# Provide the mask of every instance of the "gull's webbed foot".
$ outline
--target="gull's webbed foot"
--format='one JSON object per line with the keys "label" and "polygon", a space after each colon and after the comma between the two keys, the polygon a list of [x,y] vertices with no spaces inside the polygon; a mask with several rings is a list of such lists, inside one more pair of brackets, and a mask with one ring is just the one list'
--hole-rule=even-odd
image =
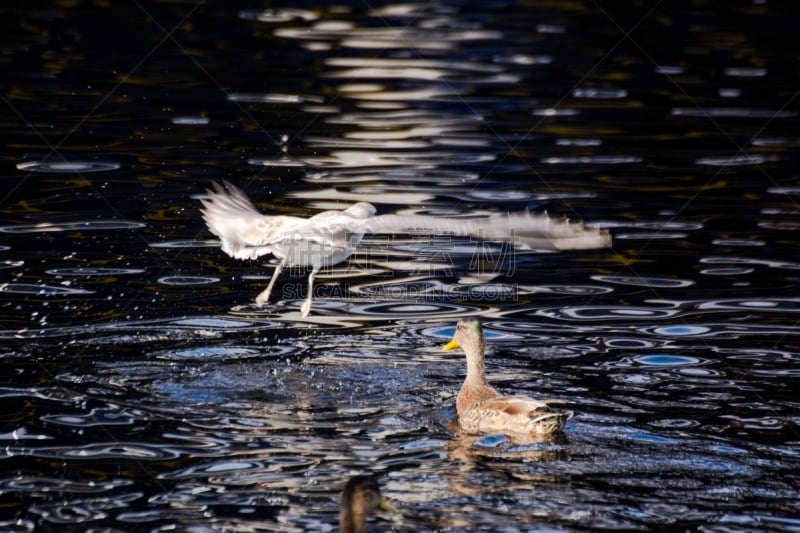
{"label": "gull's webbed foot", "polygon": [[271,290],[271,286],[258,295],[255,300],[256,305],[260,307],[264,307],[268,303],[270,296]]}

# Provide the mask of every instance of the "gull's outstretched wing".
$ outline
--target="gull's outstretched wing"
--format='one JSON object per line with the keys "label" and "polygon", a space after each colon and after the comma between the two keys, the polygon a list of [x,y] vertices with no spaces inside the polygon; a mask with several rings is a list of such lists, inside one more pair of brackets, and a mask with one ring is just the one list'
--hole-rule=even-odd
{"label": "gull's outstretched wing", "polygon": [[371,233],[402,233],[448,235],[475,237],[484,240],[500,240],[530,248],[558,250],[605,248],[611,246],[611,236],[607,230],[598,228],[587,229],[582,222],[571,222],[566,219],[561,220],[553,219],[546,214],[538,215],[526,211],[517,213],[479,218],[449,218],[420,215],[383,215],[370,218],[363,221],[364,230]]}
{"label": "gull's outstretched wing", "polygon": [[271,253],[274,242],[283,238],[283,229],[296,224],[303,219],[287,216],[268,216],[260,214],[244,193],[233,185],[226,183],[224,187],[214,181],[213,186],[214,190],[207,190],[208,199],[201,199],[203,206],[201,210],[204,219],[210,231],[221,239],[223,252],[237,259],[254,259],[261,255]]}

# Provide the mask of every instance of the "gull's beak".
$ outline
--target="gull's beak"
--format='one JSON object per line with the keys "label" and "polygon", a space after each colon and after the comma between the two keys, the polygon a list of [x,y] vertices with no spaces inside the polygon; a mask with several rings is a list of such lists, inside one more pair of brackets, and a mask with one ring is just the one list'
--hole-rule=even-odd
{"label": "gull's beak", "polygon": [[444,345],[442,349],[445,351],[448,351],[453,350],[460,347],[454,337],[453,339],[449,341],[446,345]]}
{"label": "gull's beak", "polygon": [[383,510],[384,511],[392,513],[396,513],[397,509],[389,502],[386,499],[382,498],[381,499],[378,505],[379,509]]}

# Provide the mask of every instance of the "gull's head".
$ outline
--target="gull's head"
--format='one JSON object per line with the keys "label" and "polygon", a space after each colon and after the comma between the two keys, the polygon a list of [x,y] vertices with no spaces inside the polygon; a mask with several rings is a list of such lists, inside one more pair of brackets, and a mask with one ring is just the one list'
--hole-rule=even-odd
{"label": "gull's head", "polygon": [[372,204],[365,202],[359,202],[342,211],[356,219],[366,219],[375,216],[377,212],[376,208]]}

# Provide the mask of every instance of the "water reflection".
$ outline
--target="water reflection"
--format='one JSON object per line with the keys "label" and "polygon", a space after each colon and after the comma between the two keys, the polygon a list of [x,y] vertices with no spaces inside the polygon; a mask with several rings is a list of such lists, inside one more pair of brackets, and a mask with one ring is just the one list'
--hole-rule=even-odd
{"label": "water reflection", "polygon": [[144,228],[145,224],[137,221],[115,220],[88,220],[86,221],[62,222],[43,222],[32,224],[21,224],[4,226],[0,226],[0,232],[13,234],[24,233],[58,232],[77,231],[105,231]]}
{"label": "water reflection", "polygon": [[120,164],[111,162],[83,161],[26,161],[17,164],[17,169],[29,172],[60,173],[80,173],[103,172],[115,170],[120,168]]}
{"label": "water reflection", "polygon": [[[7,9],[3,133],[8,185],[0,195],[0,350],[4,412],[0,530],[89,529],[326,531],[335,528],[340,481],[355,473],[376,473],[401,512],[374,525],[398,530],[753,529],[796,530],[798,453],[797,244],[797,57],[789,46],[797,30],[791,12],[763,2],[676,9],[664,2],[644,10],[533,3],[334,5],[245,9],[210,1],[114,5],[60,3],[44,10]],[[384,212],[480,214],[529,208],[593,221],[615,232],[616,250],[576,254],[515,253],[478,270],[465,268],[475,255],[508,252],[491,244],[365,240],[373,248],[320,278],[325,315],[300,320],[298,297],[264,308],[238,304],[264,280],[264,264],[227,262],[200,223],[195,201],[212,179],[248,187],[265,212],[296,215],[368,198]],[[566,442],[521,446],[495,436],[465,438],[453,430],[454,401],[464,368],[438,350],[461,316],[481,316],[492,339],[487,359],[502,386],[538,397],[568,398],[574,410]],[[299,294],[289,278],[280,292]]]}
{"label": "water reflection", "polygon": [[13,293],[34,296],[41,296],[50,297],[57,296],[84,295],[93,294],[94,291],[84,289],[58,286],[40,285],[21,283],[4,283],[0,285],[0,292],[7,293]]}

